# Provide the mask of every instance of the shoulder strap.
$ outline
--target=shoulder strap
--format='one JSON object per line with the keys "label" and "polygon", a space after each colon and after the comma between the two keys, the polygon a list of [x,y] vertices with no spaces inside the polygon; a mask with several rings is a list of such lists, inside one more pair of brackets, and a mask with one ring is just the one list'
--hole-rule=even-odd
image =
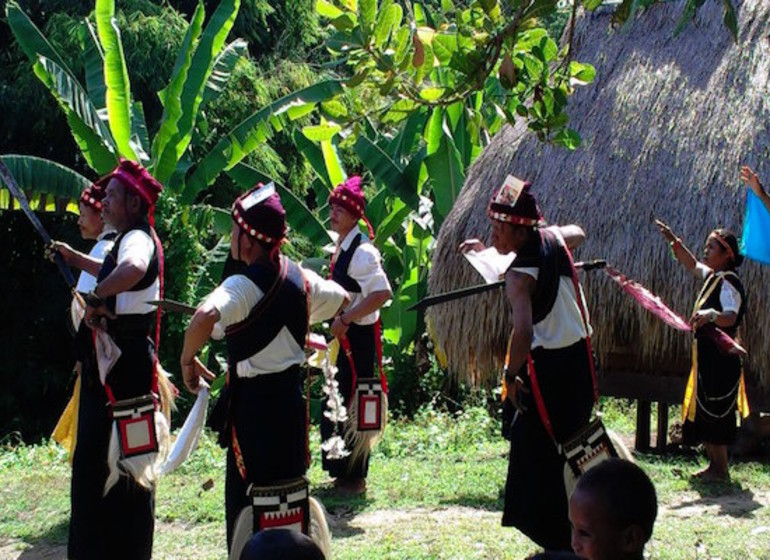
{"label": "shoulder strap", "polygon": [[279,271],[269,290],[264,295],[254,307],[247,318],[240,323],[231,326],[226,329],[227,334],[231,334],[237,332],[244,328],[260,317],[270,306],[278,293],[286,278],[288,273],[288,259],[279,255]]}
{"label": "shoulder strap", "polygon": [[707,278],[695,303],[693,309],[693,314],[697,313],[702,307],[719,285],[723,278],[724,274],[722,273],[713,273],[713,275]]}
{"label": "shoulder strap", "polygon": [[[598,385],[595,372],[595,367],[587,317],[587,311],[580,290],[575,267],[571,252],[566,244],[562,247],[565,249],[570,265],[577,304],[580,310],[586,334],[585,338],[594,395],[594,402],[598,402]],[[555,437],[553,429],[538,382],[533,360],[530,352],[527,357],[527,364],[531,385],[532,392],[538,413],[545,428],[551,437],[555,442]],[[508,362],[510,358],[510,340],[506,360],[506,369],[509,367]]]}

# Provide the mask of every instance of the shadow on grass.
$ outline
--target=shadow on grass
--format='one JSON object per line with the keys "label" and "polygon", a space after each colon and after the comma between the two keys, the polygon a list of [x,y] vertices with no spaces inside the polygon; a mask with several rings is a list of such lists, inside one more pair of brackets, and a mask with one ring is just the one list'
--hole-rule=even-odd
{"label": "shadow on grass", "polygon": [[739,518],[753,517],[753,512],[765,506],[756,500],[753,492],[748,489],[744,489],[740,482],[735,481],[715,482],[706,482],[692,477],[689,482],[691,488],[701,496],[697,499],[681,502],[671,508],[679,510],[688,508],[705,509],[718,508],[717,515]]}
{"label": "shadow on grass", "polygon": [[365,493],[357,496],[351,496],[342,494],[332,486],[317,486],[313,488],[312,496],[321,501],[327,513],[327,521],[335,538],[347,538],[363,533],[363,529],[350,526],[350,521],[374,501],[368,498]]}
{"label": "shadow on grass", "polygon": [[446,499],[440,500],[440,505],[452,505],[480,509],[492,512],[502,512],[504,501],[504,490],[501,489],[496,498],[492,497],[487,494],[461,493]]}
{"label": "shadow on grass", "polygon": [[25,545],[29,545],[14,560],[62,560],[66,558],[66,548],[69,526],[69,520],[64,520],[55,525],[49,527],[47,531],[31,538],[27,537],[19,540]]}

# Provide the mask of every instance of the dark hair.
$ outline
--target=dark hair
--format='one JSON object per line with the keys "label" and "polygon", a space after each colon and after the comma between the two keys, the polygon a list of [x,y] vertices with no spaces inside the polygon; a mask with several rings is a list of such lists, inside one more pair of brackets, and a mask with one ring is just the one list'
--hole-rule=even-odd
{"label": "dark hair", "polygon": [[275,528],[277,529],[262,530],[254,534],[246,544],[240,556],[240,560],[326,560],[320,547],[308,536],[298,531],[285,528]]}
{"label": "dark hair", "polygon": [[640,525],[645,532],[645,542],[651,537],[657,513],[657,499],[654,485],[644,471],[634,463],[614,458],[603,461],[589,470],[579,478],[575,490],[590,494],[601,501],[607,509],[608,516],[623,528],[633,525]]}
{"label": "dark hair", "polygon": [[729,246],[734,256],[732,263],[734,268],[742,264],[744,257],[739,252],[739,246],[736,235],[730,230],[722,228],[718,228],[712,231],[712,233],[717,236]]}

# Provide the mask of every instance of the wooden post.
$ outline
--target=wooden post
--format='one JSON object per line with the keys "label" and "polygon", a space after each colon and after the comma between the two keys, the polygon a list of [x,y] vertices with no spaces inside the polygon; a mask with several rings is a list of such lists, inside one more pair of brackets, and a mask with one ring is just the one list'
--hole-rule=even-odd
{"label": "wooden post", "polygon": [[639,400],[637,403],[637,421],[635,447],[639,451],[650,451],[650,431],[651,409],[651,405],[650,401]]}
{"label": "wooden post", "polygon": [[666,451],[668,426],[668,404],[663,402],[658,402],[657,423],[656,448],[657,451],[662,452]]}

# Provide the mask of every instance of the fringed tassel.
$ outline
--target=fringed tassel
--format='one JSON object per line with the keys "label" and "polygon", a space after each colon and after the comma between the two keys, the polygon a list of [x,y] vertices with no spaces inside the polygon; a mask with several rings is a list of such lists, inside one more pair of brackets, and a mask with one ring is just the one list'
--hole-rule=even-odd
{"label": "fringed tassel", "polygon": [[175,400],[179,393],[178,390],[171,380],[169,372],[164,369],[157,359],[155,363],[158,385],[158,390],[160,401],[161,410],[167,422],[170,426],[171,413],[177,411]]}
{"label": "fringed tassel", "polygon": [[324,376],[323,392],[327,396],[326,409],[322,414],[334,424],[334,430],[332,436],[321,443],[321,448],[326,454],[327,458],[333,460],[347,457],[350,453],[346,448],[344,439],[340,436],[338,426],[348,420],[348,412],[339,389],[339,384],[336,378],[337,368],[333,365],[337,355],[339,341],[335,339],[324,354],[321,366]]}
{"label": "fringed tassel", "polygon": [[350,456],[347,463],[350,469],[366,460],[383,434],[387,424],[388,408],[388,401],[387,394],[382,391],[381,398],[380,421],[381,429],[358,432],[358,407],[357,398],[354,398],[349,410],[348,419],[345,425],[344,438],[346,446],[350,453]]}
{"label": "fringed tassel", "polygon": [[120,475],[130,476],[141,486],[149,490],[153,490],[159,477],[162,466],[168,456],[170,436],[169,424],[161,411],[155,411],[154,416],[158,451],[134,456],[126,459],[120,459],[117,424],[113,423],[107,458],[109,473],[105,484],[103,496],[106,496],[119,479]]}
{"label": "fringed tassel", "polygon": [[317,499],[311,496],[309,499],[309,515],[310,521],[309,536],[321,550],[325,558],[331,558],[331,534],[326,515],[326,511],[322,503]]}
{"label": "fringed tassel", "polygon": [[118,431],[116,423],[113,421],[112,426],[107,458],[108,472],[108,476],[105,482],[103,495],[106,496],[115,484],[118,482],[120,474],[118,464],[120,457],[118,438]]}

